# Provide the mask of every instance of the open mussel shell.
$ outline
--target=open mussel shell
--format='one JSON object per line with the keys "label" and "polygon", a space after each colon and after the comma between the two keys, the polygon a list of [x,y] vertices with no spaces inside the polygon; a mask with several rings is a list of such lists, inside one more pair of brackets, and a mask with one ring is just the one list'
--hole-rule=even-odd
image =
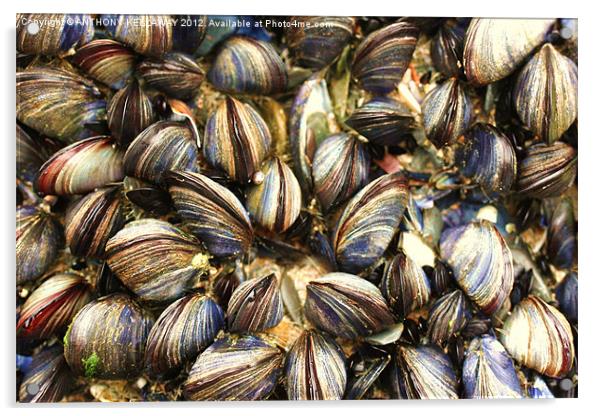
{"label": "open mussel shell", "polygon": [[66,142],[70,142],[91,136],[97,126],[106,119],[106,103],[97,87],[91,82],[73,73],[61,69],[47,68],[30,68],[16,74],[17,95],[16,100],[16,114],[19,121],[43,134]]}
{"label": "open mussel shell", "polygon": [[360,400],[365,398],[376,381],[387,367],[391,360],[391,355],[380,350],[361,349],[350,358],[349,371],[349,377],[344,397],[347,400]]}
{"label": "open mussel shell", "polygon": [[279,158],[273,158],[266,162],[264,169],[264,180],[259,184],[250,186],[246,198],[246,205],[250,214],[254,221],[269,230],[280,233],[285,231],[293,225],[299,216],[302,204],[302,192],[296,177],[291,169]]}
{"label": "open mussel shell", "polygon": [[411,399],[458,399],[458,382],[454,368],[450,358],[437,347],[429,345],[414,346],[403,344],[398,347],[397,354],[398,365],[402,371],[407,397]]}
{"label": "open mussel shell", "polygon": [[386,302],[378,288],[366,280],[351,274],[343,273],[330,273],[310,282],[307,286],[307,296],[304,309],[306,318],[317,327],[335,336],[351,339],[368,336],[379,332],[388,326],[394,324],[394,317],[389,310]]}
{"label": "open mussel shell", "polygon": [[539,52],[534,55],[517,76],[513,92],[513,100],[516,111],[525,126],[543,140],[552,144],[564,134],[577,118],[577,104],[578,84],[577,67],[574,62],[557,51],[554,46],[548,43],[543,46]]}
{"label": "open mussel shell", "polygon": [[72,254],[79,257],[96,258],[103,258],[106,242],[122,227],[125,221],[125,213],[122,204],[121,187],[115,186],[97,190],[84,196],[69,207],[65,218],[65,232],[66,240]]}
{"label": "open mussel shell", "polygon": [[577,257],[577,226],[574,215],[573,204],[570,197],[563,197],[558,204],[553,210],[549,223],[546,247],[546,254],[554,266],[561,269],[570,269],[576,261]]}
{"label": "open mussel shell", "polygon": [[88,75],[92,78],[116,90],[123,88],[134,72],[134,68],[138,58],[134,52],[120,43],[110,39],[96,39],[78,49],[71,59],[72,63],[83,70]]}
{"label": "open mussel shell", "polygon": [[154,377],[169,377],[175,374],[187,363],[195,359],[201,351],[211,344],[219,331],[225,326],[225,316],[220,306],[210,298],[202,294],[195,293],[177,300],[166,308],[161,314],[153,326],[148,337],[145,354],[145,369],[148,374]]}
{"label": "open mussel shell", "polygon": [[143,55],[159,57],[172,50],[173,46],[173,28],[171,15],[103,15],[102,20],[105,25],[105,29],[110,36],[128,46],[138,53]]}
{"label": "open mussel shell", "polygon": [[430,285],[427,276],[421,267],[403,253],[398,253],[391,261],[386,264],[380,285],[380,289],[390,308],[399,318],[403,319],[411,312],[424,306],[428,303],[430,296]]}
{"label": "open mussel shell", "polygon": [[158,185],[162,185],[164,173],[171,170],[191,171],[195,173],[198,169],[197,160],[198,152],[192,131],[185,124],[169,121],[159,121],[146,128],[130,145],[125,153],[123,161],[126,174]]}
{"label": "open mussel shell", "polygon": [[182,296],[185,291],[195,286],[206,272],[209,265],[209,255],[203,251],[197,239],[167,222],[155,219],[141,219],[129,223],[106,243],[106,256],[109,267],[125,285],[144,301],[159,303],[171,301]]}
{"label": "open mussel shell", "polygon": [[469,96],[462,84],[456,78],[452,78],[432,89],[425,97],[422,104],[423,121],[426,135],[429,140],[438,148],[454,143],[457,139],[468,127],[470,123],[472,115],[472,105]]}
{"label": "open mussel shell", "polygon": [[446,77],[459,77],[463,75],[463,69],[462,65],[464,45],[464,39],[466,31],[466,25],[462,22],[454,19],[446,22],[440,27],[435,35],[431,40],[430,50],[430,54],[434,67]]}
{"label": "open mussel shell", "polygon": [[241,256],[248,252],[253,239],[253,228],[249,217],[243,205],[229,189],[203,175],[189,172],[171,172],[167,178],[170,194],[177,212],[192,233],[202,241],[213,256],[220,257]]}
{"label": "open mussel shell", "polygon": [[63,355],[63,349],[60,344],[56,344],[33,355],[30,367],[25,373],[18,391],[18,400],[22,403],[55,403],[61,401],[64,395],[69,392],[73,385],[73,375],[69,369]]}
{"label": "open mussel shell", "polygon": [[56,259],[59,252],[64,247],[64,236],[61,224],[53,215],[40,208],[28,205],[18,208],[16,212],[16,279],[18,284],[33,280],[44,274]]}
{"label": "open mussel shell", "polygon": [[144,130],[153,123],[155,116],[151,100],[141,87],[137,81],[134,80],[122,89],[116,92],[110,101],[107,110],[108,126],[112,134],[116,141],[122,148],[127,149],[128,145]]}
{"label": "open mussel shell", "polygon": [[489,84],[506,77],[516,70],[535,48],[544,42],[546,35],[554,21],[553,19],[507,19],[473,18],[470,23],[465,36],[464,51],[463,59],[466,76],[471,83],[478,85]]}
{"label": "open mussel shell", "polygon": [[506,320],[500,335],[500,340],[512,357],[520,364],[535,370],[540,373],[555,378],[564,376],[572,368],[575,354],[572,331],[569,323],[566,319],[557,309],[535,296],[529,296],[515,306],[510,315]]}
{"label": "open mussel shell", "polygon": [[489,196],[504,195],[511,191],[517,174],[517,158],[512,144],[505,134],[491,125],[478,123],[465,134],[465,144],[459,148],[456,154],[456,159],[461,168],[463,175],[471,179],[481,187],[485,194]]}
{"label": "open mussel shell", "polygon": [[408,200],[408,187],[406,178],[400,172],[382,176],[365,186],[348,202],[339,218],[333,234],[333,245],[338,263],[342,271],[357,273],[370,266],[380,258],[390,243],[401,222]]}
{"label": "open mussel shell", "polygon": [[397,22],[370,33],[357,47],[352,65],[352,76],[358,80],[363,89],[376,94],[386,94],[395,89],[401,80],[410,62],[416,46],[419,30],[415,25],[407,22]]}
{"label": "open mussel shell", "polygon": [[228,304],[227,313],[229,330],[233,332],[260,332],[277,325],[283,319],[283,304],[280,292],[278,279],[273,273],[264,277],[254,278],[241,283],[233,292]]}
{"label": "open mussel shell", "polygon": [[201,401],[206,400],[231,401],[252,400],[264,399],[269,396],[276,385],[282,371],[283,357],[281,350],[260,338],[250,335],[228,335],[217,340],[198,357],[190,372],[188,377],[183,386],[184,396],[189,400]]}
{"label": "open mussel shell", "polygon": [[469,345],[463,364],[462,375],[465,397],[471,399],[481,399],[522,398],[523,392],[512,360],[500,342],[494,337],[490,335],[485,335],[473,339]]}
{"label": "open mussel shell", "polygon": [[33,339],[47,339],[65,329],[77,312],[91,300],[92,289],[89,283],[81,276],[67,273],[52,276],[46,280],[30,294],[23,305],[16,328],[18,338]]}
{"label": "open mussel shell", "polygon": [[351,127],[372,143],[383,146],[391,146],[398,145],[402,140],[404,134],[410,133],[415,126],[414,118],[406,107],[400,102],[389,97],[376,97],[371,100],[362,106],[354,110],[350,117],[344,122]]}
{"label": "open mussel shell", "polygon": [[[16,28],[17,50],[26,54],[55,55],[66,55],[72,48],[83,45],[91,41],[94,35],[94,30],[92,17],[87,14],[16,14]],[[37,31],[33,30],[33,26],[29,25],[37,25]]]}
{"label": "open mussel shell", "polygon": [[538,144],[528,147],[519,163],[518,170],[518,175],[516,183],[516,188],[519,194],[535,198],[545,198],[559,196],[573,184],[577,174],[577,153],[574,148],[562,142],[556,142],[549,146],[542,144]]}
{"label": "open mussel shell", "polygon": [[208,162],[216,168],[221,170],[231,179],[245,184],[250,181],[254,173],[259,171],[261,165],[269,150],[271,142],[271,136],[268,126],[260,115],[251,106],[231,97],[227,97],[209,118],[206,125],[203,143],[203,153]]}
{"label": "open mussel shell", "polygon": [[490,315],[497,311],[508,297],[512,289],[514,280],[514,274],[512,253],[503,237],[494,224],[486,220],[481,220],[450,229],[447,233],[442,236],[441,255],[453,270],[455,280],[472,301],[476,303],[483,312]]}
{"label": "open mussel shell", "polygon": [[39,169],[52,155],[62,147],[61,143],[55,140],[47,138],[42,138],[34,134],[30,135],[26,130],[17,123],[16,126],[16,162],[17,176],[22,179],[29,182],[33,180]]}
{"label": "open mussel shell", "polygon": [[315,330],[309,330],[302,333],[296,340],[288,353],[285,364],[286,386],[288,400],[338,400],[343,398],[347,379],[345,357],[342,350],[335,340],[326,334],[321,333]]}
{"label": "open mussel shell", "polygon": [[121,181],[124,177],[123,158],[123,152],[117,148],[112,138],[108,136],[98,136],[78,141],[62,149],[53,155],[39,170],[35,183],[36,190],[44,194],[61,195],[83,194],[113,182]]}
{"label": "open mussel shell", "polygon": [[127,295],[121,294],[116,294],[103,297],[89,303],[80,310],[74,318],[64,338],[65,359],[75,374],[89,378],[112,379],[128,379],[134,377],[140,373],[142,369],[147,338],[153,324],[153,317]]}
{"label": "open mussel shell", "polygon": [[464,295],[461,290],[456,290],[442,296],[434,303],[429,312],[427,335],[431,342],[443,347],[451,338],[458,335],[466,325],[471,316],[468,303]]}
{"label": "open mussel shell", "polygon": [[295,60],[298,65],[316,70],[321,69],[330,64],[336,59],[351,40],[353,36],[355,21],[354,17],[323,17],[319,16],[309,17],[291,16],[290,20],[297,24],[288,26],[285,32],[288,46],[292,53]]}
{"label": "open mussel shell", "polygon": [[137,72],[144,81],[146,86],[159,90],[171,97],[186,100],[193,98],[199,92],[201,84],[204,79],[205,74],[194,60],[183,54],[179,53],[171,53],[160,59],[150,60],[143,61],[137,68]]}
{"label": "open mussel shell", "polygon": [[248,37],[234,36],[223,43],[208,74],[208,80],[219,90],[231,93],[262,95],[269,95],[285,91],[288,80],[286,66],[278,53],[270,43]]}
{"label": "open mussel shell", "polygon": [[578,280],[577,273],[572,272],[565,276],[561,283],[557,286],[555,291],[560,310],[564,313],[565,317],[572,323],[576,323],[578,319]]}

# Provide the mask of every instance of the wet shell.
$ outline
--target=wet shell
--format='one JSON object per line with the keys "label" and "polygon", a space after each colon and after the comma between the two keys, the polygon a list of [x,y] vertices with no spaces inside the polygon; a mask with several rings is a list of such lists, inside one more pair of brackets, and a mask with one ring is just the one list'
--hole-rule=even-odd
{"label": "wet shell", "polygon": [[457,139],[469,126],[472,115],[472,105],[467,92],[460,82],[455,78],[451,78],[433,89],[426,96],[422,104],[423,121],[426,135],[429,140],[438,148],[454,143]]}
{"label": "wet shell", "polygon": [[528,387],[529,397],[535,399],[554,399],[555,397],[550,390],[546,383],[542,377],[536,375],[532,385]]}
{"label": "wet shell", "polygon": [[65,232],[66,240],[72,254],[76,256],[92,258],[103,258],[106,243],[123,225],[125,221],[125,213],[122,207],[121,187],[110,187],[90,193],[73,203],[69,208],[65,218]]}
{"label": "wet shell", "polygon": [[80,48],[76,51],[75,55],[71,58],[71,62],[80,68],[92,78],[116,90],[123,88],[132,75],[138,58],[132,50],[115,41],[108,39],[96,39]]}
{"label": "wet shell", "polygon": [[[17,14],[16,19],[17,26],[16,29],[17,50],[27,54],[58,55],[62,55],[66,54],[74,47],[83,45],[91,41],[94,35],[94,30],[92,17],[87,14]],[[37,24],[38,31],[32,30],[34,24]]]}
{"label": "wet shell", "polygon": [[500,335],[500,340],[512,357],[519,363],[550,377],[563,377],[572,367],[575,353],[573,343],[573,337],[570,325],[564,316],[555,308],[547,304],[539,298],[534,296],[529,296],[514,307],[512,313],[506,320]]}
{"label": "wet shell", "polygon": [[112,138],[107,136],[98,136],[76,142],[54,154],[40,169],[35,184],[37,191],[45,194],[62,195],[83,194],[110,183],[122,180],[124,176],[124,171],[122,163],[123,153],[116,147]]}
{"label": "wet shell", "polygon": [[131,222],[108,241],[106,247],[107,263],[111,269],[125,285],[144,301],[153,302],[168,302],[182,296],[184,292],[197,284],[208,268],[208,262],[209,256],[203,252],[196,238],[184,232],[167,222],[154,219],[144,219]]}
{"label": "wet shell", "polygon": [[47,339],[65,329],[77,312],[92,299],[91,287],[84,278],[74,274],[58,274],[46,280],[30,294],[23,305],[16,328],[18,338],[37,339]]}
{"label": "wet shell", "polygon": [[159,121],[145,129],[131,144],[124,155],[124,168],[127,175],[161,185],[166,172],[170,170],[179,170],[196,172],[198,168],[197,163],[198,151],[191,131],[185,124],[169,121]]}
{"label": "wet shell", "polygon": [[105,24],[107,33],[112,37],[130,47],[135,51],[143,55],[159,57],[172,50],[173,44],[173,27],[170,15],[103,15],[102,19]]}
{"label": "wet shell", "polygon": [[409,22],[399,22],[384,27],[369,34],[358,46],[355,55],[352,65],[352,76],[361,83],[362,88],[373,93],[385,95],[397,87],[410,63],[416,44],[419,33],[418,28]]}
{"label": "wet shell", "polygon": [[128,145],[144,130],[153,123],[155,116],[151,101],[135,79],[124,88],[115,93],[109,103],[107,111],[109,128],[116,141],[123,149],[127,149]]}
{"label": "wet shell", "polygon": [[249,105],[232,98],[228,97],[209,118],[206,125],[203,146],[203,153],[206,159],[215,167],[222,170],[232,179],[244,184],[248,183],[255,172],[259,171],[262,162],[268,153],[271,142],[271,136],[268,126],[258,113]]}
{"label": "wet shell", "polygon": [[209,81],[219,90],[231,93],[253,94],[260,95],[269,95],[282,92],[286,89],[288,80],[285,64],[271,44],[248,37],[235,36],[229,38],[221,47],[208,74]]}
{"label": "wet shell", "polygon": [[495,19],[473,18],[467,30],[465,38],[463,59],[466,76],[471,83],[478,85],[488,84],[504,78],[514,72],[532,51],[543,42],[547,33],[554,21],[553,19]]}
{"label": "wet shell", "polygon": [[546,253],[552,263],[558,268],[563,269],[570,269],[576,261],[577,257],[577,226],[574,215],[573,209],[573,205],[569,197],[564,197],[555,208],[549,222],[547,237]]}
{"label": "wet shell", "polygon": [[555,291],[557,300],[559,304],[559,308],[570,322],[577,323],[578,319],[578,278],[576,273],[572,272],[567,275],[557,287]]}
{"label": "wet shell", "polygon": [[285,32],[288,45],[298,65],[316,70],[318,70],[330,64],[336,59],[351,40],[352,39],[355,23],[355,19],[351,17],[308,17],[292,16],[289,21],[297,23],[288,27]]}
{"label": "wet shell", "polygon": [[465,390],[465,397],[471,399],[483,399],[522,398],[523,394],[517,374],[514,368],[514,363],[502,345],[492,335],[485,335],[471,341],[463,363],[462,378]]}
{"label": "wet shell", "polygon": [[43,134],[68,142],[91,136],[94,131],[93,127],[103,122],[106,117],[106,103],[98,89],[89,81],[79,76],[61,69],[47,68],[33,68],[17,73],[16,78],[17,89],[16,106],[17,120]]}
{"label": "wet shell", "polygon": [[148,60],[143,62],[138,66],[137,71],[144,81],[146,86],[156,89],[163,92],[172,97],[184,100],[192,99],[199,92],[201,84],[204,79],[204,73],[195,61],[184,54],[176,53],[172,53],[159,60]]}
{"label": "wet shell", "polygon": [[75,317],[65,336],[65,359],[75,374],[90,378],[113,379],[126,379],[134,377],[139,374],[143,366],[144,350],[148,335],[153,324],[153,318],[133,300],[124,294],[116,294],[104,297],[89,303],[81,309]]}
{"label": "wet shell", "polygon": [[210,298],[204,295],[196,293],[177,300],[166,308],[160,315],[150,332],[146,346],[145,357],[145,368],[147,373],[153,376],[170,376],[176,373],[187,363],[195,359],[201,351],[211,344],[219,331],[224,327],[225,317],[221,308]]}
{"label": "wet shell", "polygon": [[183,387],[184,395],[188,400],[217,400],[222,401],[259,400],[268,397],[276,385],[282,369],[283,355],[280,350],[260,338],[249,335],[242,336],[229,335],[216,341],[199,356],[193,366]]}
{"label": "wet shell", "polygon": [[29,182],[33,180],[39,169],[54,153],[62,147],[61,143],[55,140],[47,138],[42,138],[35,135],[29,135],[17,122],[16,127],[16,162],[17,176]]}
{"label": "wet shell", "polygon": [[227,310],[229,330],[233,332],[260,332],[277,325],[283,319],[283,303],[280,294],[279,282],[275,275],[272,274],[264,277],[256,278],[241,283],[233,293],[229,301]]}
{"label": "wet shell", "polygon": [[174,50],[180,51],[185,53],[192,54],[197,51],[205,38],[209,24],[209,20],[207,16],[203,15],[177,15],[177,21],[173,28],[173,40]]}
{"label": "wet shell", "polygon": [[497,311],[508,297],[513,286],[514,276],[512,254],[503,237],[494,225],[490,221],[483,220],[452,228],[446,235],[442,236],[441,254],[453,270],[455,280],[471,300],[475,302],[484,313],[491,315]]}
{"label": "wet shell", "polygon": [[550,44],[545,44],[538,53],[533,56],[518,75],[513,92],[513,102],[518,115],[527,128],[543,140],[551,144],[562,136],[577,118],[577,92],[578,88],[577,67],[574,62],[560,53]]}
{"label": "wet shell", "polygon": [[195,235],[205,244],[211,254],[218,257],[238,256],[247,253],[253,240],[253,230],[249,216],[241,203],[233,193],[225,187],[200,174],[185,172],[173,172],[168,177],[169,191],[173,199],[176,210],[190,230]]}
{"label": "wet shell", "polygon": [[311,329],[302,333],[297,339],[288,353],[285,365],[286,385],[288,400],[339,400],[343,398],[347,379],[345,357],[341,349],[334,339],[327,335]]}
{"label": "wet shell", "polygon": [[317,327],[335,336],[351,339],[367,336],[379,332],[388,326],[394,323],[394,317],[389,311],[385,300],[376,286],[364,279],[347,273],[331,273],[310,282],[307,286],[307,297],[305,303],[305,315],[308,320]]}
{"label": "wet shell", "polygon": [[430,309],[428,321],[427,335],[431,342],[443,347],[452,337],[457,335],[461,332],[468,322],[470,318],[470,313],[469,306],[461,290],[455,290],[439,298]]}
{"label": "wet shell", "polygon": [[55,403],[61,401],[63,397],[70,389],[73,385],[73,376],[64,359],[62,346],[58,344],[42,350],[34,355],[29,369],[24,376],[18,391],[18,400],[22,403]]}
{"label": "wet shell", "polygon": [[17,209],[16,216],[16,279],[18,284],[35,279],[44,274],[55,260],[64,243],[63,230],[61,225],[53,215],[33,206],[24,206]]}
{"label": "wet shell", "polygon": [[356,355],[351,357],[350,372],[350,377],[348,381],[344,398],[347,400],[360,400],[367,397],[372,387],[389,364],[391,360],[391,356],[378,350],[364,352],[361,348]]}
{"label": "wet shell", "polygon": [[342,271],[353,272],[359,272],[373,264],[383,254],[398,228],[408,201],[408,192],[407,181],[401,173],[396,173],[382,176],[371,182],[356,194],[347,204],[338,221],[333,234],[333,245],[335,250],[337,261]]}
{"label": "wet shell", "polygon": [[462,61],[464,46],[464,39],[466,31],[466,27],[464,23],[454,19],[448,21],[443,25],[439,29],[431,41],[430,50],[430,54],[434,67],[446,77],[458,77],[463,75]]}
{"label": "wet shell", "polygon": [[562,142],[556,142],[548,147],[542,144],[533,145],[527,148],[524,157],[520,160],[518,168],[518,177],[516,182],[516,186],[518,193],[535,198],[546,198],[560,195],[572,185],[577,174],[577,151],[570,146]]}

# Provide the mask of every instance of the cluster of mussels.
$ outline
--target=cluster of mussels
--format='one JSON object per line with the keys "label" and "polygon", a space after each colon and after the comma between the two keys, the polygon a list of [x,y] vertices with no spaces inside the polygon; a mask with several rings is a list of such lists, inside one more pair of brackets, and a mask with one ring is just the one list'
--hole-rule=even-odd
{"label": "cluster of mussels", "polygon": [[[514,20],[438,18],[269,17],[289,24],[269,31],[259,25],[225,24],[242,18],[258,24],[265,17],[122,15],[17,15],[17,173],[16,250],[17,286],[17,393],[19,401],[134,400],[380,399],[574,397],[577,392],[577,65],[577,28],[574,21],[559,19]],[[63,24],[30,26],[27,22],[52,19]]]}

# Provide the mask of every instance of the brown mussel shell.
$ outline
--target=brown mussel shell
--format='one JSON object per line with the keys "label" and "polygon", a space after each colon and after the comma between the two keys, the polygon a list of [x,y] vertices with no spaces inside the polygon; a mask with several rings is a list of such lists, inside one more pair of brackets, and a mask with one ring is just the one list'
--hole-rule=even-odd
{"label": "brown mussel shell", "polygon": [[109,102],[107,110],[108,124],[110,130],[117,143],[124,149],[144,130],[153,123],[155,116],[151,100],[140,86],[136,80],[134,80],[122,89],[116,92]]}
{"label": "brown mussel shell", "polygon": [[156,89],[163,92],[169,96],[183,100],[187,100],[196,96],[204,79],[204,73],[195,61],[184,54],[176,53],[171,53],[159,60],[147,60],[141,63],[137,68],[137,72],[144,81],[146,86]]}

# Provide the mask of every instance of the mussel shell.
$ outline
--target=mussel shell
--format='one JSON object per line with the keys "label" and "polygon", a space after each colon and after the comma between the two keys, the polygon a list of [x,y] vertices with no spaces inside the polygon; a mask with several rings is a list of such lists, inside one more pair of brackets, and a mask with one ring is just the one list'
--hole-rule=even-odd
{"label": "mussel shell", "polygon": [[206,125],[203,143],[203,153],[208,162],[216,168],[220,169],[231,179],[246,184],[259,169],[270,148],[271,136],[268,126],[259,114],[249,105],[232,98],[228,97],[209,118]]}
{"label": "mussel shell", "polygon": [[184,100],[192,99],[199,92],[201,84],[204,79],[204,73],[195,61],[184,54],[178,53],[171,53],[160,59],[152,60],[147,60],[141,63],[137,68],[137,72],[144,81],[146,86],[156,89],[163,92],[172,97]]}
{"label": "mussel shell", "polygon": [[296,23],[286,28],[285,33],[289,49],[298,65],[316,70],[323,68],[331,63],[336,59],[351,40],[353,36],[355,21],[354,17],[325,17],[317,16],[311,17],[291,16],[290,21]]}
{"label": "mussel shell", "polygon": [[[91,41],[94,35],[94,30],[92,17],[87,14],[17,14],[16,19],[17,26],[16,28],[17,50],[26,54],[39,55],[62,55],[67,53],[74,47],[83,45]],[[31,30],[33,24],[37,24],[38,31]]]}
{"label": "mussel shell", "polygon": [[559,308],[570,322],[577,323],[578,317],[578,280],[577,275],[574,271],[568,274],[556,288],[555,293],[559,304]]}
{"label": "mussel shell", "polygon": [[294,343],[288,353],[285,364],[285,371],[287,396],[289,400],[338,400],[343,398],[347,379],[345,357],[342,350],[333,338],[314,330],[309,330],[302,333]]}
{"label": "mussel shell", "polygon": [[382,256],[398,228],[408,201],[408,187],[406,178],[400,172],[382,176],[368,184],[355,195],[347,204],[339,218],[333,234],[333,245],[338,263],[342,271],[357,273],[370,266]]}
{"label": "mussel shell", "polygon": [[307,286],[307,297],[305,303],[305,317],[317,327],[335,336],[350,339],[354,339],[367,336],[379,332],[388,326],[394,323],[394,317],[389,311],[385,300],[377,287],[366,280],[351,274],[343,273],[330,273],[310,282]]}
{"label": "mussel shell", "polygon": [[227,188],[203,175],[189,172],[173,172],[168,175],[167,182],[176,210],[190,230],[195,235],[205,244],[211,254],[218,257],[240,256],[248,252],[253,239],[253,228],[249,217],[244,207],[235,195]]}
{"label": "mussel shell", "polygon": [[252,279],[242,282],[234,291],[229,301],[227,311],[229,330],[233,332],[260,332],[277,325],[283,319],[283,304],[278,281],[274,273],[266,276]]}
{"label": "mussel shell", "polygon": [[96,39],[78,49],[71,59],[71,62],[80,68],[88,75],[92,78],[112,88],[117,90],[125,87],[126,83],[132,76],[135,65],[138,59],[134,52],[120,43],[110,39]]}
{"label": "mussel shell", "polygon": [[21,309],[16,328],[18,338],[37,339],[47,339],[65,329],[77,312],[92,299],[92,289],[85,279],[78,275],[65,273],[52,276],[35,289],[26,300]]}
{"label": "mussel shell", "polygon": [[558,139],[564,134],[577,118],[577,95],[578,91],[577,68],[574,62],[560,53],[550,44],[545,44],[538,53],[534,55],[517,76],[513,92],[513,101],[517,114],[529,130],[548,143],[552,143]]}
{"label": "mussel shell", "polygon": [[246,205],[253,220],[269,230],[280,233],[285,231],[293,225],[299,216],[302,204],[302,194],[300,186],[292,170],[280,158],[273,158],[267,162],[264,168],[265,176],[263,182],[258,185],[251,185],[246,195]]}
{"label": "mussel shell", "polygon": [[446,263],[439,259],[435,259],[435,266],[433,269],[431,274],[427,274],[430,281],[431,291],[434,296],[438,297],[446,291],[450,287],[453,280],[453,272]]}
{"label": "mussel shell", "polygon": [[419,32],[418,28],[410,22],[397,22],[377,30],[367,35],[357,48],[351,68],[353,77],[358,80],[362,88],[373,93],[385,95],[397,87],[410,63],[416,45]]}
{"label": "mussel shell", "polygon": [[453,336],[457,336],[463,329],[466,325],[471,316],[468,303],[464,295],[461,290],[456,290],[440,297],[432,306],[429,312],[427,335],[431,342],[443,347]]}
{"label": "mussel shell", "polygon": [[481,220],[466,225],[455,227],[442,237],[441,254],[453,270],[455,280],[472,301],[476,303],[483,312],[490,315],[497,311],[508,297],[512,289],[514,280],[513,258],[512,253],[503,237],[494,224],[486,220]]}
{"label": "mussel shell", "polygon": [[39,170],[35,183],[36,190],[44,194],[61,195],[83,194],[113,182],[121,181],[124,177],[123,158],[123,152],[117,148],[112,138],[107,136],[97,136],[76,142],[62,149],[53,155]]}
{"label": "mussel shell", "polygon": [[25,373],[18,391],[18,400],[22,403],[55,403],[61,401],[63,397],[70,389],[73,385],[73,375],[66,363],[63,354],[63,347],[59,344],[44,349],[34,355],[29,368]]}
{"label": "mussel shell", "polygon": [[282,370],[283,355],[280,350],[262,339],[251,335],[229,335],[216,341],[198,357],[190,372],[188,377],[183,386],[184,396],[189,400],[218,400],[222,401],[259,400],[269,396],[277,383]]}
{"label": "mussel shell", "polygon": [[425,97],[422,104],[423,121],[426,135],[429,140],[438,148],[454,143],[457,139],[468,127],[470,123],[472,115],[472,104],[467,92],[460,82],[455,77],[448,80],[432,89]]}
{"label": "mussel shell", "polygon": [[544,41],[550,26],[554,23],[554,19],[506,19],[484,18],[473,18],[470,23],[465,36],[463,61],[466,76],[471,83],[478,85],[489,84],[506,77],[516,70],[532,51]]}
{"label": "mussel shell", "polygon": [[368,351],[366,354],[362,349],[358,353],[351,357],[350,361],[349,370],[350,376],[347,385],[344,397],[347,400],[360,400],[365,398],[372,387],[388,365],[391,360],[391,356],[383,351]]}
{"label": "mussel shell", "polygon": [[549,146],[542,144],[536,144],[527,148],[525,154],[519,163],[518,170],[518,175],[516,183],[516,188],[519,194],[535,198],[545,198],[559,196],[573,184],[577,174],[577,153],[575,149],[568,145],[562,142],[556,142]]}
{"label": "mussel shell", "polygon": [[88,137],[94,132],[93,127],[104,121],[106,117],[106,103],[97,87],[91,82],[75,74],[59,69],[45,67],[28,69],[16,74],[16,114],[19,121],[45,135],[68,142]]}
{"label": "mussel shell", "polygon": [[65,336],[65,359],[75,374],[90,378],[113,379],[124,379],[131,378],[139,374],[143,365],[145,344],[153,323],[153,317],[127,295],[121,294],[116,294],[103,297],[89,303],[80,310],[74,318]]}
{"label": "mussel shell", "polygon": [[473,339],[469,345],[463,365],[462,374],[465,397],[471,399],[484,399],[523,398],[523,392],[512,360],[500,342],[494,337],[489,334]]}
{"label": "mussel shell", "polygon": [[229,301],[233,293],[236,289],[245,279],[245,273],[241,263],[237,263],[236,268],[230,273],[221,274],[214,279],[211,286],[212,292],[220,306],[225,310],[227,309]]}
{"label": "mussel shell", "polygon": [[136,80],[134,80],[123,88],[116,92],[110,101],[107,110],[108,122],[108,126],[112,134],[116,141],[122,148],[127,149],[128,145],[144,130],[153,123],[155,116],[151,100],[140,86]]}
{"label": "mussel shell", "polygon": [[121,187],[110,187],[108,188],[100,189],[84,196],[69,207],[65,219],[65,232],[66,240],[72,254],[76,256],[92,258],[103,258],[106,242],[122,227],[125,221],[125,214],[122,204]]}
{"label": "mussel shell", "polygon": [[554,266],[561,269],[570,269],[576,261],[577,257],[577,226],[574,215],[572,202],[570,197],[563,197],[554,209],[550,219],[547,233],[546,254]]}
{"label": "mussel shell", "polygon": [[171,170],[189,171],[194,172],[198,171],[197,159],[198,153],[192,131],[185,124],[169,121],[159,121],[146,128],[130,145],[125,153],[123,161],[126,174],[159,185],[163,183],[164,175]]}
{"label": "mussel shell", "polygon": [[398,145],[402,140],[404,134],[410,133],[415,126],[415,122],[413,117],[407,108],[400,102],[389,97],[376,97],[371,100],[362,106],[354,110],[350,117],[344,122],[351,127],[372,143],[383,146],[391,146]]}
{"label": "mussel shell", "polygon": [[446,77],[458,77],[463,75],[462,61],[464,46],[464,39],[466,32],[466,25],[462,22],[455,19],[448,21],[440,27],[435,35],[431,40],[430,50],[430,54],[434,67]]}
{"label": "mussel shell", "polygon": [[472,127],[465,135],[465,144],[457,152],[456,159],[462,170],[462,174],[480,185],[482,190],[489,196],[504,195],[511,191],[517,174],[517,158],[512,144],[506,135],[496,128],[488,124],[479,123]]}
{"label": "mussel shell", "polygon": [[154,302],[169,302],[182,296],[184,292],[197,284],[208,267],[208,255],[204,253],[197,239],[167,222],[155,219],[142,219],[129,223],[106,243],[106,256],[108,265],[121,281],[143,301]]}
{"label": "mussel shell", "polygon": [[555,397],[541,376],[536,375],[532,385],[528,387],[528,393],[530,398],[535,399],[554,399]]}
{"label": "mussel shell", "polygon": [[17,123],[16,126],[16,168],[18,177],[27,181],[32,181],[40,168],[53,154],[63,146],[60,143],[52,139],[39,137],[36,135],[31,135]]}
{"label": "mussel shell", "polygon": [[223,43],[208,74],[208,80],[219,90],[231,93],[236,93],[262,95],[269,95],[282,92],[286,89],[288,80],[287,72],[284,62],[270,43],[248,37],[234,36]]}
{"label": "mussel shell", "polygon": [[105,25],[105,29],[110,36],[128,46],[140,54],[155,57],[159,57],[172,50],[173,46],[173,27],[170,15],[103,15],[102,20]]}
{"label": "mussel shell", "polygon": [[542,374],[556,378],[564,376],[572,367],[575,354],[572,331],[569,323],[566,319],[557,309],[535,296],[529,296],[514,307],[511,314],[504,323],[503,329],[500,334],[500,340],[512,357],[520,364],[533,369]]}
{"label": "mussel shell", "polygon": [[199,353],[212,343],[217,334],[225,326],[225,316],[220,306],[215,303],[212,299],[199,293],[195,293],[177,300],[167,307],[161,314],[150,331],[146,345],[145,358],[145,372],[153,377],[162,376],[168,377],[175,374],[187,363],[195,359]]}
{"label": "mussel shell", "polygon": [[22,206],[16,210],[16,280],[18,284],[38,278],[45,273],[57,257],[58,253],[64,246],[64,236],[61,224],[54,216],[35,206]]}
{"label": "mussel shell", "polygon": [[189,54],[195,53],[202,43],[205,38],[209,24],[208,16],[202,15],[177,15],[177,22],[173,29],[173,49],[179,51]]}

